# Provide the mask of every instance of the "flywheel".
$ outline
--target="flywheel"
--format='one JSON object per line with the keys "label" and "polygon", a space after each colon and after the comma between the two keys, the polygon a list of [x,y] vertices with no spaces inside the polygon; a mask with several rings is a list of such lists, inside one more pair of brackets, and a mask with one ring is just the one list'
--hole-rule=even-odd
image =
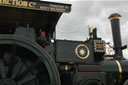
{"label": "flywheel", "polygon": [[35,42],[24,38],[13,35],[0,35],[0,85],[60,85],[60,79],[58,71],[56,66],[55,63],[50,55],[40,46]]}

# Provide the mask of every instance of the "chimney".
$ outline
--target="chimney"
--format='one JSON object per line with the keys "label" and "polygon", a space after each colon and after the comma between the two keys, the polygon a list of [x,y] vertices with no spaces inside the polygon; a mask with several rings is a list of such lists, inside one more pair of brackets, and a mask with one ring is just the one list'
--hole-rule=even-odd
{"label": "chimney", "polygon": [[124,58],[123,57],[122,48],[121,36],[120,31],[120,19],[121,15],[117,13],[113,13],[115,14],[111,14],[109,17],[109,18],[111,22],[112,31],[114,46],[115,54],[115,58],[120,59]]}

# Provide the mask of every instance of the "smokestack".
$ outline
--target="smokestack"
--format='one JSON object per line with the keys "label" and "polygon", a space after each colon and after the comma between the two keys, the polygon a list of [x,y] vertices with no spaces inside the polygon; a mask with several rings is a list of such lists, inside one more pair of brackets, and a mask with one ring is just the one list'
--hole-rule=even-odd
{"label": "smokestack", "polygon": [[117,13],[113,13],[115,14],[111,14],[109,18],[111,22],[112,31],[114,46],[115,54],[115,58],[122,59],[123,58],[122,49],[121,35],[120,32],[120,17],[122,16]]}

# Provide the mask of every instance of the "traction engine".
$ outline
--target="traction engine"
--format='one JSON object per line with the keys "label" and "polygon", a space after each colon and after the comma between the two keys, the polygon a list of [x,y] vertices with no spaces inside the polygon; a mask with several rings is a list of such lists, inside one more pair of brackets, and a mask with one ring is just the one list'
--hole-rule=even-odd
{"label": "traction engine", "polygon": [[113,38],[114,46],[113,48],[115,52],[114,55],[106,55],[106,42],[101,38],[97,37],[97,29],[89,28],[89,39],[85,41],[57,40],[54,36],[56,25],[62,13],[69,13],[71,10],[71,4],[66,4],[60,3],[50,2],[35,0],[0,0],[0,58],[0,85],[128,85],[127,81],[128,77],[128,61],[123,55],[122,50],[127,48],[127,46],[122,46],[119,21],[121,16],[116,13],[112,14],[109,18],[111,22]]}

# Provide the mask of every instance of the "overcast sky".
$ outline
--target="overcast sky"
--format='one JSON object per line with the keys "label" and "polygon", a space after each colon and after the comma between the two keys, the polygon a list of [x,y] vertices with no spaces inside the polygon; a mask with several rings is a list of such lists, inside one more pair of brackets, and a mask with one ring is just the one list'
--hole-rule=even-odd
{"label": "overcast sky", "polygon": [[[72,9],[71,13],[64,13],[61,17],[57,25],[57,38],[60,39],[74,40],[81,41],[85,40],[88,36],[88,25],[94,28],[97,27],[98,33],[98,37],[102,37],[106,42],[111,42],[113,45],[112,36],[110,20],[108,20],[109,15],[113,13],[118,13],[122,16],[120,22],[121,31],[122,43],[124,45],[128,44],[128,0],[47,0],[45,1],[50,1],[55,2],[53,1],[68,3],[72,4]],[[128,56],[128,50],[125,50],[124,52],[124,56]]]}

